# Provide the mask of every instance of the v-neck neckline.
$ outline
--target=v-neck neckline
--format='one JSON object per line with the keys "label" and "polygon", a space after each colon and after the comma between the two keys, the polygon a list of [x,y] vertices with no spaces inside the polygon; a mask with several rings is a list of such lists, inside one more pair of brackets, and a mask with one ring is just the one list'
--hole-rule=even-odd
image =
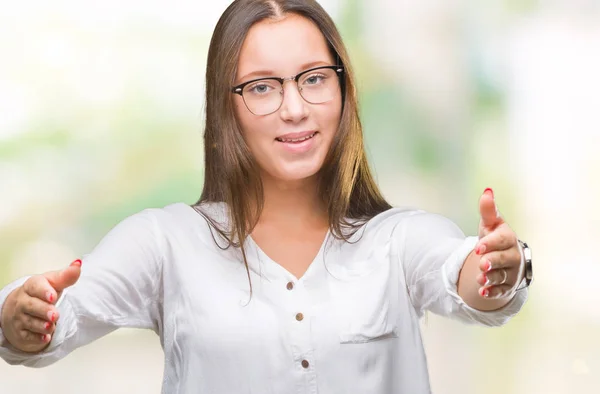
{"label": "v-neck neckline", "polygon": [[281,277],[282,272],[287,277],[291,278],[295,281],[303,281],[310,273],[316,269],[315,267],[322,255],[331,235],[331,230],[328,228],[323,240],[316,255],[310,263],[302,276],[298,277],[292,273],[282,265],[271,258],[268,255],[258,244],[250,234],[248,234],[247,239],[248,241],[256,251],[259,257],[259,265],[263,266],[263,261],[266,265],[262,268],[266,268],[269,279],[274,280]]}
{"label": "v-neck neckline", "polygon": [[[329,242],[332,234],[329,226],[317,253],[302,276],[298,278],[287,269],[269,257],[260,247],[250,234],[248,234],[244,244],[254,249],[259,261],[255,260],[254,256],[246,249],[246,254],[249,268],[254,271],[259,275],[266,275],[267,281],[274,281],[282,278],[289,279],[296,281],[301,281],[309,275],[315,270],[317,265],[323,254],[326,246]],[[194,212],[197,218],[203,217],[192,205],[184,204],[190,210]],[[220,206],[220,210],[216,210],[219,215],[224,215],[221,210],[226,208],[226,203],[224,207]],[[225,220],[225,216],[219,218]],[[225,203],[215,203],[220,205]]]}

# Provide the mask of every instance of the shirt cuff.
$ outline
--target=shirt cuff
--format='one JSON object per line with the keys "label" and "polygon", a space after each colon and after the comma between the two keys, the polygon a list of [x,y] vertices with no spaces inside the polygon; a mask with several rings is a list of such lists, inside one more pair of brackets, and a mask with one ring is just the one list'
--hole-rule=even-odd
{"label": "shirt cuff", "polygon": [[524,304],[527,298],[527,289],[516,292],[508,303],[503,307],[497,310],[491,311],[481,311],[471,307],[462,299],[458,293],[457,285],[460,272],[468,255],[469,255],[480,239],[476,236],[471,236],[466,238],[462,245],[456,249],[443,265],[442,274],[445,288],[447,293],[458,307],[459,314],[463,315],[472,322],[488,326],[500,326],[508,322],[512,317],[518,313]]}

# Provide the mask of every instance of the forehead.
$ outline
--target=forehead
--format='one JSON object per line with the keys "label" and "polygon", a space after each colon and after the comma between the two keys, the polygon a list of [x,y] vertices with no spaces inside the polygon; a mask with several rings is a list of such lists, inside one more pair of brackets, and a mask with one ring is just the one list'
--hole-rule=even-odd
{"label": "forehead", "polygon": [[325,64],[333,64],[333,59],[329,50],[326,39],[315,23],[301,16],[294,14],[289,14],[284,19],[276,20],[269,19],[257,23],[250,28],[242,46],[238,63],[237,78],[256,71],[269,71],[278,76],[289,76],[301,71],[302,66],[309,63],[321,62]]}

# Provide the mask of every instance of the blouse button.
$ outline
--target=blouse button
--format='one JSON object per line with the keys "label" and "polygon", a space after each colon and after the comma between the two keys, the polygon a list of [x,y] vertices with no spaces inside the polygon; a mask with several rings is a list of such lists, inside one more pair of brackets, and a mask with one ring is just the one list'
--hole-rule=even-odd
{"label": "blouse button", "polygon": [[309,362],[306,360],[302,360],[301,364],[303,368],[307,369],[309,366]]}
{"label": "blouse button", "polygon": [[295,285],[291,282],[288,282],[286,287],[288,290],[292,290],[294,286]]}
{"label": "blouse button", "polygon": [[303,315],[302,313],[298,313],[297,315],[296,313],[296,320],[298,321],[302,321],[304,316]]}

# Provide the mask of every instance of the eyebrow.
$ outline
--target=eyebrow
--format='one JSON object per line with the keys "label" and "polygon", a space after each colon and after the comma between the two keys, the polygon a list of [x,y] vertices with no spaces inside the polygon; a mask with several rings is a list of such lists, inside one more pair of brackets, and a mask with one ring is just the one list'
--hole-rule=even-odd
{"label": "eyebrow", "polygon": [[[249,80],[249,78],[262,77],[271,77],[276,74],[271,70],[257,70],[246,74],[239,79],[241,81]],[[300,68],[301,72],[309,69],[315,67],[322,65],[330,65],[330,62],[320,61],[315,61],[303,64]]]}

